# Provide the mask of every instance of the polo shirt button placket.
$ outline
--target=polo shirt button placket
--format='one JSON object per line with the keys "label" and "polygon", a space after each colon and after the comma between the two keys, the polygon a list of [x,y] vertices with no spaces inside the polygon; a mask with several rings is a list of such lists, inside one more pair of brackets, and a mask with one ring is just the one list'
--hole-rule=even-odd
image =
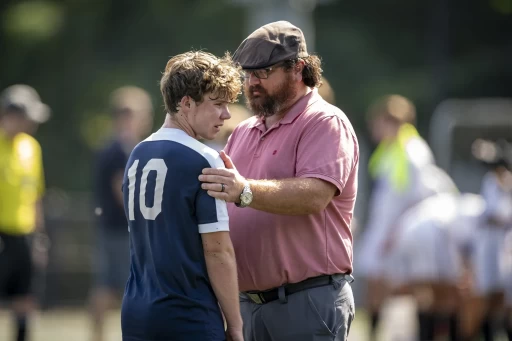
{"label": "polo shirt button placket", "polygon": [[262,143],[265,139],[265,136],[261,136],[259,140],[258,145],[255,152],[254,157],[259,157],[261,153],[261,149],[263,148]]}

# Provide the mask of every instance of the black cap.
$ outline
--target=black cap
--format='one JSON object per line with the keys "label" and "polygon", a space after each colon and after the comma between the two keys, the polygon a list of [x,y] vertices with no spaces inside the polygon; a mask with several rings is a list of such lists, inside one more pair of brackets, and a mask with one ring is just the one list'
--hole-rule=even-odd
{"label": "black cap", "polygon": [[278,63],[282,61],[304,57],[308,56],[306,44],[304,36],[301,30],[297,27],[286,21],[277,21],[263,26],[256,30],[244,40],[235,52],[233,56],[233,60],[239,63],[243,69],[258,69],[265,68]]}
{"label": "black cap", "polygon": [[50,118],[50,108],[42,102],[36,90],[27,85],[21,84],[16,85],[13,85],[5,89],[0,95],[0,106],[2,110],[13,109],[17,110],[25,114],[27,118],[37,123],[44,123]]}

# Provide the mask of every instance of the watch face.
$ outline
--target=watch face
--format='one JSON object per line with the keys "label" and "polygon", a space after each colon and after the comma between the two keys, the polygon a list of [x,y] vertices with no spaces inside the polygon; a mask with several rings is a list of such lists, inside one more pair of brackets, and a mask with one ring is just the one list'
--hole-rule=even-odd
{"label": "watch face", "polygon": [[252,201],[252,193],[243,193],[240,198],[242,203],[245,205],[247,205],[251,203]]}

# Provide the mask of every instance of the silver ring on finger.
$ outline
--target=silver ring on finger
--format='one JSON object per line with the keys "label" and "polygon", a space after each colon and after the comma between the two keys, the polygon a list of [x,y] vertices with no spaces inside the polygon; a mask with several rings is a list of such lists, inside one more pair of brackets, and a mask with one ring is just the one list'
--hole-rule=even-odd
{"label": "silver ring on finger", "polygon": [[224,192],[225,190],[225,184],[221,183],[221,192]]}

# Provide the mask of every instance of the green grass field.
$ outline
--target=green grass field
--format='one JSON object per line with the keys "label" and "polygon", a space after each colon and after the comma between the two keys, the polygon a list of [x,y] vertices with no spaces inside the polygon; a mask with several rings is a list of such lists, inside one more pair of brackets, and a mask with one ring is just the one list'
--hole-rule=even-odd
{"label": "green grass field", "polygon": [[[34,318],[30,341],[91,341],[89,331],[89,322],[85,312],[78,310],[53,310],[40,313]],[[119,313],[116,311],[109,313],[106,324],[106,341],[121,340]],[[11,341],[11,334],[10,315],[5,312],[0,312],[0,340],[5,341]]]}
{"label": "green grass field", "polygon": [[[34,317],[30,341],[94,341],[90,339],[89,323],[88,318],[84,310],[51,310],[39,313]],[[121,340],[120,323],[120,318],[119,311],[113,311],[108,314],[106,325],[106,341],[112,341]],[[363,312],[357,312],[356,318],[351,329],[350,341],[367,341],[365,328],[367,320]],[[0,311],[0,341],[11,341],[11,316],[5,311]]]}
{"label": "green grass field", "polygon": [[[35,318],[30,341],[95,341],[90,339],[89,324],[88,318],[84,310],[52,310],[37,314]],[[415,307],[409,299],[398,298],[392,300],[384,309],[382,322],[379,334],[381,341],[413,341],[415,332]],[[358,310],[350,332],[349,341],[367,341],[367,317],[363,311]],[[113,311],[108,314],[106,325],[106,336],[105,341],[116,341],[121,340],[119,311]],[[0,314],[0,341],[11,341],[10,315],[3,310]],[[504,341],[507,339],[502,335],[495,341]]]}
{"label": "green grass field", "polygon": [[[89,330],[89,322],[84,311],[78,310],[52,310],[37,314],[35,318],[30,341],[91,341]],[[119,311],[112,311],[108,316],[106,324],[106,341],[121,340]],[[366,318],[362,313],[358,313],[351,332],[350,341],[366,341],[364,329]],[[11,341],[11,334],[10,315],[4,311],[0,313],[0,341]]]}

